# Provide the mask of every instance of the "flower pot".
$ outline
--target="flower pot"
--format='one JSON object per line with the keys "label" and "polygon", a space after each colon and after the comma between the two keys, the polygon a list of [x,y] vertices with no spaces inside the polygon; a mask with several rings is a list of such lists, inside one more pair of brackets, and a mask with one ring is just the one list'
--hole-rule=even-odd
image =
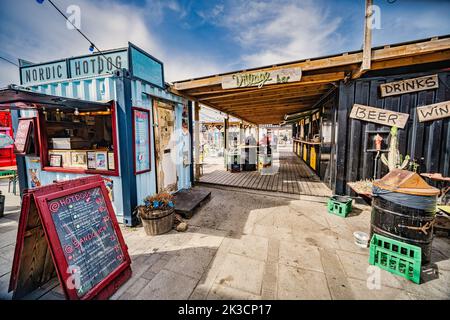
{"label": "flower pot", "polygon": [[139,216],[143,224],[143,226],[147,235],[157,235],[169,232],[173,227],[175,209],[171,208],[166,210],[152,210],[144,213],[143,210],[139,210]]}

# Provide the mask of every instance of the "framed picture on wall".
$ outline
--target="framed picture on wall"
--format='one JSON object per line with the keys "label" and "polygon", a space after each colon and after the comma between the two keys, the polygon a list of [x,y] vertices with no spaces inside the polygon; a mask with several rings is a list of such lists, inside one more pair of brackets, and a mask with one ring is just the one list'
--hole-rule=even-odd
{"label": "framed picture on wall", "polygon": [[115,170],[115,162],[114,153],[112,152],[108,152],[108,169],[111,170]]}
{"label": "framed picture on wall", "polygon": [[96,170],[108,170],[108,165],[107,152],[105,151],[95,152],[95,160]]}
{"label": "framed picture on wall", "polygon": [[49,159],[49,163],[51,167],[62,167],[62,155],[56,154],[51,154]]}
{"label": "framed picture on wall", "polygon": [[133,142],[134,164],[134,170],[135,174],[139,174],[150,171],[151,169],[150,165],[151,161],[150,156],[150,114],[149,110],[133,107]]}
{"label": "framed picture on wall", "polygon": [[96,152],[92,151],[88,151],[87,154],[87,168],[90,169],[96,169]]}

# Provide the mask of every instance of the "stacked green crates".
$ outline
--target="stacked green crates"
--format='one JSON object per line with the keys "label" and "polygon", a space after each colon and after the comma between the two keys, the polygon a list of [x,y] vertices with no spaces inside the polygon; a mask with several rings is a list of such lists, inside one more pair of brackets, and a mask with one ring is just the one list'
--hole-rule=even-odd
{"label": "stacked green crates", "polygon": [[370,243],[370,251],[369,264],[377,266],[394,274],[399,275],[418,284],[420,283],[421,263],[421,248],[417,246],[412,245],[385,237],[374,233]]}

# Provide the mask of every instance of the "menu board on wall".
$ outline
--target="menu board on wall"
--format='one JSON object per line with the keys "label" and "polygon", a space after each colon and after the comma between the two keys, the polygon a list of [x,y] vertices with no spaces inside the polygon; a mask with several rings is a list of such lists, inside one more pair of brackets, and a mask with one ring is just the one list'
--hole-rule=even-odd
{"label": "menu board on wall", "polygon": [[130,259],[107,190],[101,176],[97,175],[57,183],[27,190],[24,194],[9,290],[14,292],[14,297],[20,298],[46,283],[57,273],[60,284],[67,298],[76,300],[99,299],[107,299],[131,276]]}
{"label": "menu board on wall", "polygon": [[28,147],[30,143],[30,137],[31,131],[33,127],[34,122],[34,118],[28,118],[24,119],[19,119],[19,122],[14,144],[14,152],[17,154],[25,154]]}
{"label": "menu board on wall", "polygon": [[134,152],[134,168],[135,174],[143,173],[150,171],[150,114],[149,110],[138,108],[133,107],[133,130],[134,142],[133,146]]}

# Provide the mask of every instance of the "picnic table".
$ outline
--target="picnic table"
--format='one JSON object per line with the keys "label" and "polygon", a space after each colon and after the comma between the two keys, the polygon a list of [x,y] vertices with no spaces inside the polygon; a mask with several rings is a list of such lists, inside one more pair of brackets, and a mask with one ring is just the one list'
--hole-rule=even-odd
{"label": "picnic table", "polygon": [[17,187],[17,179],[18,181],[17,172],[17,166],[7,166],[5,167],[0,167],[0,179],[8,179],[8,192],[10,192],[11,184],[13,187],[13,191],[12,189],[13,194],[16,194],[17,190],[16,185]]}

